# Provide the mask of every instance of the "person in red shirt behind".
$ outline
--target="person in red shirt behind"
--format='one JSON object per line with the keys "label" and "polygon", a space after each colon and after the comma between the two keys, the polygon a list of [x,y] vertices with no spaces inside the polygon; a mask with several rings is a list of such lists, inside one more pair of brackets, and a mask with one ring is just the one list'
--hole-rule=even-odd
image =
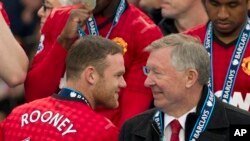
{"label": "person in red shirt behind", "polygon": [[[65,70],[65,59],[68,49],[63,47],[57,41],[58,36],[61,32],[67,20],[73,20],[72,15],[77,13],[82,22],[82,26],[74,25],[70,28],[72,31],[74,36],[70,38],[78,38],[77,29],[84,31],[86,34],[99,35],[115,41],[123,46],[126,51],[124,55],[126,72],[124,76],[127,83],[127,87],[119,92],[119,98],[120,106],[117,108],[112,110],[100,107],[95,110],[110,119],[113,123],[119,127],[123,124],[124,121],[133,116],[148,109],[152,101],[152,94],[149,89],[144,86],[143,83],[146,77],[143,74],[142,68],[145,64],[149,53],[143,51],[143,49],[153,41],[162,37],[162,34],[159,28],[142,12],[132,5],[128,4],[128,2],[124,0],[112,0],[108,1],[104,0],[97,0],[95,9],[92,11],[85,7],[77,9],[76,5],[54,9],[44,24],[42,29],[42,33],[44,36],[41,41],[36,55],[32,63],[31,69],[29,70],[25,84],[25,96],[27,101],[31,101],[36,99],[45,97],[59,91],[59,87],[62,87],[65,82],[63,78]],[[94,17],[89,18],[90,14]],[[71,11],[75,8],[75,12]]]}
{"label": "person in red shirt behind", "polygon": [[54,140],[59,141],[118,141],[119,130],[116,126],[106,118],[97,113],[93,110],[99,105],[103,105],[107,108],[114,108],[118,107],[118,93],[120,89],[126,87],[126,83],[123,77],[125,70],[123,54],[123,51],[121,47],[112,41],[99,36],[94,36],[90,35],[76,41],[71,48],[67,56],[66,63],[66,71],[67,77],[66,86],[62,88],[60,92],[46,98],[36,100],[18,107],[13,110],[12,112],[0,125],[3,138],[0,140],[13,141],[21,140],[42,141]]}
{"label": "person in red shirt behind", "polygon": [[210,55],[211,68],[209,85],[212,90],[222,101],[230,104],[245,110],[250,111],[250,44],[249,39],[250,31],[250,20],[248,14],[248,0],[236,0],[232,1],[226,0],[203,0],[203,3],[208,14],[210,20],[207,24],[199,26],[184,33],[194,36],[199,37]]}

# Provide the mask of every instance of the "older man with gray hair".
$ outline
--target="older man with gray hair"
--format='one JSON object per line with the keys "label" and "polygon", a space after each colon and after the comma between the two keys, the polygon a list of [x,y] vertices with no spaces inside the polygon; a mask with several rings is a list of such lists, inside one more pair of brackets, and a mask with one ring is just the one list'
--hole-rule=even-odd
{"label": "older man with gray hair", "polygon": [[209,78],[209,73],[210,67],[208,54],[206,50],[198,40],[191,36],[180,34],[171,34],[173,35],[166,36],[154,42],[145,49],[150,55],[144,68],[144,71],[147,76],[145,82],[145,86],[150,87],[152,91],[154,99],[154,104],[156,108],[143,113],[127,121],[122,128],[120,137],[120,141],[160,141],[158,140],[171,141],[197,140],[204,141],[229,141],[230,129],[232,125],[250,125],[250,113],[224,103],[217,99],[207,86]]}

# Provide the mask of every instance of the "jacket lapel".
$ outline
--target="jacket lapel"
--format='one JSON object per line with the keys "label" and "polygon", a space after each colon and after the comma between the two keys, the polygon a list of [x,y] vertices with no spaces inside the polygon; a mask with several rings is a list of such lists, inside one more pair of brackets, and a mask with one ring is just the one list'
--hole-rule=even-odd
{"label": "jacket lapel", "polygon": [[152,119],[151,121],[146,123],[142,122],[132,131],[132,134],[134,134],[136,139],[136,140],[141,141],[158,141],[160,140],[160,136],[159,133],[158,128],[155,123],[154,123]]}
{"label": "jacket lapel", "polygon": [[160,139],[160,135],[159,130],[157,125],[154,121],[153,119],[153,115],[159,110],[155,109],[152,109],[147,112],[144,120],[140,121],[138,121],[138,125],[130,132],[134,135],[132,140],[141,141],[159,141]]}

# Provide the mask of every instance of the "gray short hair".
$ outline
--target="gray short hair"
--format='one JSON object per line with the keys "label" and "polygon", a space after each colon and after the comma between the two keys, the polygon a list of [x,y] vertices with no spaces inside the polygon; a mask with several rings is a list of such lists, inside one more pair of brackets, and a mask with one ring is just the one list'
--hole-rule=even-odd
{"label": "gray short hair", "polygon": [[151,44],[145,48],[145,51],[150,52],[160,48],[167,47],[172,48],[171,57],[173,66],[177,69],[175,70],[181,71],[186,70],[192,68],[197,70],[198,74],[198,82],[202,85],[208,84],[210,66],[210,62],[209,58],[208,53],[201,43],[197,38],[188,35],[182,34],[171,34],[155,41]]}

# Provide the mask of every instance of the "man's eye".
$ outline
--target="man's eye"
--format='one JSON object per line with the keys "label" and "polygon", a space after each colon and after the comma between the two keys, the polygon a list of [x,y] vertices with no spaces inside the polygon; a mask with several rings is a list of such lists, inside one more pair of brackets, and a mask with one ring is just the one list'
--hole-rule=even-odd
{"label": "man's eye", "polygon": [[146,66],[144,66],[143,69],[144,74],[147,75],[150,73],[150,68]]}
{"label": "man's eye", "polygon": [[152,70],[153,73],[156,74],[162,74],[156,70]]}
{"label": "man's eye", "polygon": [[231,3],[230,2],[229,7],[234,8],[238,6],[238,3]]}
{"label": "man's eye", "polygon": [[212,1],[209,3],[214,6],[218,6],[220,4],[216,3],[218,2]]}

